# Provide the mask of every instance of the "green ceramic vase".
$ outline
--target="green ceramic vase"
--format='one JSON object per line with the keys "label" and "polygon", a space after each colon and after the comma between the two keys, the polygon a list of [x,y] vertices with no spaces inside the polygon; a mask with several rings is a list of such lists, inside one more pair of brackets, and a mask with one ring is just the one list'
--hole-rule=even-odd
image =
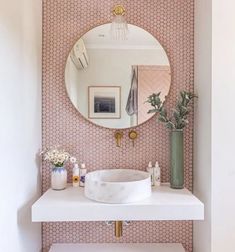
{"label": "green ceramic vase", "polygon": [[170,152],[170,184],[171,188],[176,189],[180,189],[184,188],[184,151],[183,130],[172,130],[170,133],[170,143],[171,147]]}

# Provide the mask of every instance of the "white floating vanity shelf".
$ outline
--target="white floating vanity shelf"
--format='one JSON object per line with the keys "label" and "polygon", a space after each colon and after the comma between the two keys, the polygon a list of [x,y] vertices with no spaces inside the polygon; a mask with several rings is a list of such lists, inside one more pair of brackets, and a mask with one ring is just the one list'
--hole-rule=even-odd
{"label": "white floating vanity shelf", "polygon": [[153,244],[155,243],[149,244],[137,244],[139,243],[131,244],[115,244],[109,243],[111,244],[53,244],[49,252],[102,252],[137,252],[135,251],[142,252],[186,252],[181,244]]}
{"label": "white floating vanity shelf", "polygon": [[194,196],[191,192],[186,189],[178,190],[173,190],[167,184],[162,186],[153,188],[151,197],[145,200],[134,203],[124,204],[108,204],[91,201],[84,196],[84,188],[75,188],[70,186],[66,189],[62,191],[55,191],[50,189],[35,202],[32,207],[32,222],[47,222],[70,221],[97,221],[120,220],[200,220],[204,220],[204,206],[202,202]]}

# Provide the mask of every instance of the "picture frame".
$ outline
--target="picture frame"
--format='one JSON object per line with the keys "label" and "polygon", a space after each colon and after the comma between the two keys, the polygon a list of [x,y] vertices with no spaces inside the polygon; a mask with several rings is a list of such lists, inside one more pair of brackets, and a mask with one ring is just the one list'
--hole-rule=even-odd
{"label": "picture frame", "polygon": [[120,119],[121,117],[121,87],[119,86],[89,86],[88,89],[88,118],[93,119]]}

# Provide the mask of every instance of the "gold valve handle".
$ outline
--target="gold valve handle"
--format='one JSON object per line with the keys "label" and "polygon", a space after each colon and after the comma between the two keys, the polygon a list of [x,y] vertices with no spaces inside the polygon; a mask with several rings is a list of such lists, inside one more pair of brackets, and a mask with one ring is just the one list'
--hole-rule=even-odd
{"label": "gold valve handle", "polygon": [[138,133],[134,130],[131,130],[128,135],[131,140],[132,140],[133,146],[134,148],[134,142],[137,138],[138,137]]}

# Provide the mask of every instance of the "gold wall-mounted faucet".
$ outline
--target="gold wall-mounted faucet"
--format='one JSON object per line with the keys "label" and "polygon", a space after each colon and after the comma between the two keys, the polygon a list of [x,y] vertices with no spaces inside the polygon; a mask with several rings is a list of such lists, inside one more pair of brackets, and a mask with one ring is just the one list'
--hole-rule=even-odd
{"label": "gold wall-mounted faucet", "polygon": [[123,133],[119,131],[117,131],[114,136],[115,136],[116,141],[116,145],[117,147],[121,147],[121,140],[123,137]]}

